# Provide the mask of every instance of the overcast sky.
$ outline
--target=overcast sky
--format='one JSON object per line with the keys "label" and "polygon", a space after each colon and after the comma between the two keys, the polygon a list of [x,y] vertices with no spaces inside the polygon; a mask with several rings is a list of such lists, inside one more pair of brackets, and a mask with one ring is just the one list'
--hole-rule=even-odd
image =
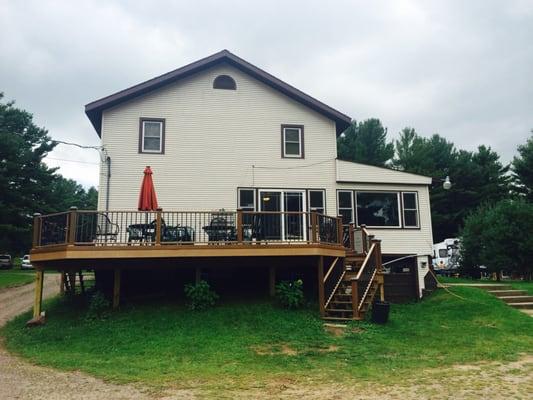
{"label": "overcast sky", "polygon": [[[533,127],[533,0],[427,1],[249,1],[49,1],[0,0],[0,91],[33,114],[38,125],[46,127],[53,138],[88,145],[99,145],[99,139],[84,113],[84,104],[189,63],[225,48],[318,99],[358,120],[380,117],[393,139],[404,126],[414,127],[421,135],[441,134],[461,148],[472,150],[481,144],[489,145],[507,161],[511,160],[517,146],[525,141]],[[60,166],[60,173],[87,186],[98,184],[98,152],[59,145],[46,161],[52,166]]]}

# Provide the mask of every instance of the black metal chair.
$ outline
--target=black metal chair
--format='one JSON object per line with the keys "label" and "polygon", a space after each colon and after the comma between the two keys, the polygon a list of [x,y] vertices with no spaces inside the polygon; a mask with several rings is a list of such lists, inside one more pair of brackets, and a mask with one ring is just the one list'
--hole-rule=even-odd
{"label": "black metal chair", "polygon": [[116,242],[118,237],[119,231],[119,224],[113,223],[105,213],[97,213],[97,218],[96,233],[95,238],[97,242],[100,241],[106,242],[111,241]]}

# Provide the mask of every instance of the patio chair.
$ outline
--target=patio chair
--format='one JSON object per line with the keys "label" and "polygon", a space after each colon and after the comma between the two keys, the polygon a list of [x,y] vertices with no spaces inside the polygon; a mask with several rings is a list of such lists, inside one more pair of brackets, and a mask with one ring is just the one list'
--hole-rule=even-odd
{"label": "patio chair", "polygon": [[237,239],[236,229],[233,221],[228,221],[227,216],[216,216],[211,219],[209,226],[203,226],[204,231],[207,233],[209,242],[232,241],[236,241]]}
{"label": "patio chair", "polygon": [[105,213],[97,213],[97,217],[96,236],[95,234],[96,241],[100,241],[107,242],[109,241],[116,242],[118,237],[119,231],[119,224],[113,223]]}

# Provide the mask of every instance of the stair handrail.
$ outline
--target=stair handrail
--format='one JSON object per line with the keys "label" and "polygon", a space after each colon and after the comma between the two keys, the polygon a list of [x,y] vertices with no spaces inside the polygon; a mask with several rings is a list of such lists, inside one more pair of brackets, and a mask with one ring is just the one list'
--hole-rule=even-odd
{"label": "stair handrail", "polygon": [[[364,303],[368,296],[372,285],[376,278],[377,274],[381,272],[381,245],[380,240],[372,239],[370,248],[355,278],[352,279],[352,307],[354,311],[354,316],[359,317]],[[360,284],[363,283],[362,278],[365,275],[369,275],[369,280],[365,287],[360,287]],[[360,289],[362,289],[362,295],[359,296]]]}
{"label": "stair handrail", "polygon": [[[338,268],[342,268],[339,277],[335,283],[330,293],[327,294],[327,298],[324,304],[324,308],[327,308],[329,304],[334,296],[340,284],[344,278],[346,272],[344,268],[343,262],[338,265]],[[340,259],[338,256],[332,263],[329,268],[327,272],[324,276],[322,284],[326,288],[326,282],[330,279],[334,279],[329,277],[334,270],[337,265]]]}

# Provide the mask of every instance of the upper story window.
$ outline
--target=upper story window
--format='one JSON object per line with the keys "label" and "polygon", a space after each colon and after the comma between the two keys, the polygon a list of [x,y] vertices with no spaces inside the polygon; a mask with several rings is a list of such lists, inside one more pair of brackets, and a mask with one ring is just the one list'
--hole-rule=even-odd
{"label": "upper story window", "polygon": [[282,125],[281,128],[282,154],[282,158],[304,158],[304,127],[301,125]]}
{"label": "upper story window", "polygon": [[213,88],[215,89],[236,90],[236,84],[235,80],[231,77],[227,75],[220,75],[215,78],[215,79],[213,83]]}
{"label": "upper story window", "polygon": [[165,120],[157,118],[140,118],[139,145],[139,153],[153,153],[164,154],[165,125]]}

